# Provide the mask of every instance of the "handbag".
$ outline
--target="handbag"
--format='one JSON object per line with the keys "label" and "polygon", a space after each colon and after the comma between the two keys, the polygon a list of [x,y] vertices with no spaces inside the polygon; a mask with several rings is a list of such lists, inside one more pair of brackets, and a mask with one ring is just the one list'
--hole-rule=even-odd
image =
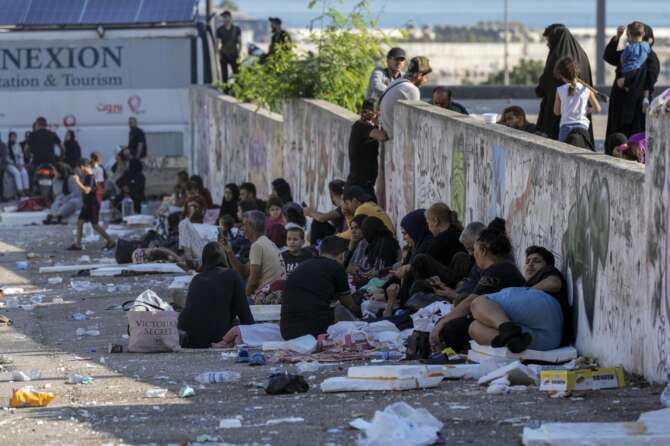
{"label": "handbag", "polygon": [[128,312],[128,328],[129,338],[128,351],[139,353],[164,352],[173,352],[181,350],[178,326],[178,313],[174,311],[170,305],[166,303],[151,290],[146,290],[136,300],[123,303],[123,309]]}

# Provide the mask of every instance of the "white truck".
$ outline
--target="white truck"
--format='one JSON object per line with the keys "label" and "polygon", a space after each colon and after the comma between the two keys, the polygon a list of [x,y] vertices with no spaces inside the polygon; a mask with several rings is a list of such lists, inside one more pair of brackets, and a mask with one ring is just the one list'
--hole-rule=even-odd
{"label": "white truck", "polygon": [[149,158],[185,156],[185,146],[190,140],[190,123],[189,86],[196,84],[209,84],[220,78],[213,37],[205,25],[194,20],[191,24],[136,26],[116,26],[106,29],[101,26],[48,28],[32,27],[7,28],[0,30],[0,132],[5,142],[9,131],[17,132],[20,141],[38,116],[44,116],[52,129],[62,138],[68,128],[75,131],[85,157],[93,151],[100,151],[106,160],[113,156],[117,146],[128,144],[128,117],[136,117],[141,128],[146,132]]}

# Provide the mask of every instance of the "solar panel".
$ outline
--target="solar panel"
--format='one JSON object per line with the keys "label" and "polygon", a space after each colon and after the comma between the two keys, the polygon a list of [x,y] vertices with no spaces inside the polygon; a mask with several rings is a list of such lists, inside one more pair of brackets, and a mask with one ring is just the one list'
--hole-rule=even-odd
{"label": "solar panel", "polygon": [[27,11],[29,4],[27,1],[5,0],[0,0],[0,25],[17,25],[22,23]]}
{"label": "solar panel", "polygon": [[80,24],[109,24],[132,23],[135,21],[141,2],[140,0],[88,0]]}
{"label": "solar panel", "polygon": [[85,2],[85,0],[31,0],[29,9],[23,24],[32,25],[78,24],[80,19]]}
{"label": "solar panel", "polygon": [[193,20],[197,0],[144,0],[141,7],[136,21],[140,23],[157,22],[184,22]]}

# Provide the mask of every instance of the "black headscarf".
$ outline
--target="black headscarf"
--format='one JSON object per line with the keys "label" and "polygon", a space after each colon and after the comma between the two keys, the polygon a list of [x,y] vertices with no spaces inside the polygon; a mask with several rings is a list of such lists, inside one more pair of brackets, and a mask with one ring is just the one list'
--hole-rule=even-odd
{"label": "black headscarf", "polygon": [[232,195],[232,200],[228,201],[225,198],[225,194],[222,200],[219,216],[219,219],[225,215],[229,215],[234,218],[237,223],[238,219],[238,207],[240,191],[238,186],[234,183],[230,183],[225,185],[225,189],[230,190]]}
{"label": "black headscarf", "polygon": [[587,54],[571,33],[567,27],[559,24],[549,25],[545,32],[549,47],[549,52],[543,73],[539,80],[539,84],[536,88],[536,95],[542,98],[537,124],[538,129],[553,139],[558,139],[560,116],[555,116],[553,112],[556,90],[563,82],[554,77],[554,69],[557,62],[561,59],[568,56],[573,58],[578,64],[581,70],[580,79],[592,86],[592,80],[590,64]]}
{"label": "black headscarf", "polygon": [[293,199],[290,186],[286,180],[282,178],[278,178],[273,180],[271,184],[277,196],[279,196],[284,204],[288,203],[293,202]]}
{"label": "black headscarf", "polygon": [[399,248],[399,244],[382,220],[376,217],[369,217],[363,222],[362,229],[363,237],[368,243],[365,252],[368,262],[373,268],[378,267],[386,268],[391,266],[397,261]]}
{"label": "black headscarf", "polygon": [[220,266],[226,268],[228,267],[228,263],[227,256],[222,246],[217,242],[210,242],[203,248],[202,257],[202,270],[207,271]]}

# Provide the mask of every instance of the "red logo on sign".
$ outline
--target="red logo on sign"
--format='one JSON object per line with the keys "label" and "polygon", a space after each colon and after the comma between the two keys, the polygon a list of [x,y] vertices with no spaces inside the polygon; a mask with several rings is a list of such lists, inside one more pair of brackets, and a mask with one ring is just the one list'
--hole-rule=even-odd
{"label": "red logo on sign", "polygon": [[76,126],[76,117],[73,115],[68,115],[63,118],[63,125],[67,128]]}
{"label": "red logo on sign", "polygon": [[138,95],[134,95],[129,97],[127,102],[130,109],[134,114],[139,114],[144,112],[141,108],[142,98]]}
{"label": "red logo on sign", "polygon": [[98,112],[110,114],[119,114],[123,112],[123,105],[121,104],[103,104],[101,103],[96,106],[96,109]]}

